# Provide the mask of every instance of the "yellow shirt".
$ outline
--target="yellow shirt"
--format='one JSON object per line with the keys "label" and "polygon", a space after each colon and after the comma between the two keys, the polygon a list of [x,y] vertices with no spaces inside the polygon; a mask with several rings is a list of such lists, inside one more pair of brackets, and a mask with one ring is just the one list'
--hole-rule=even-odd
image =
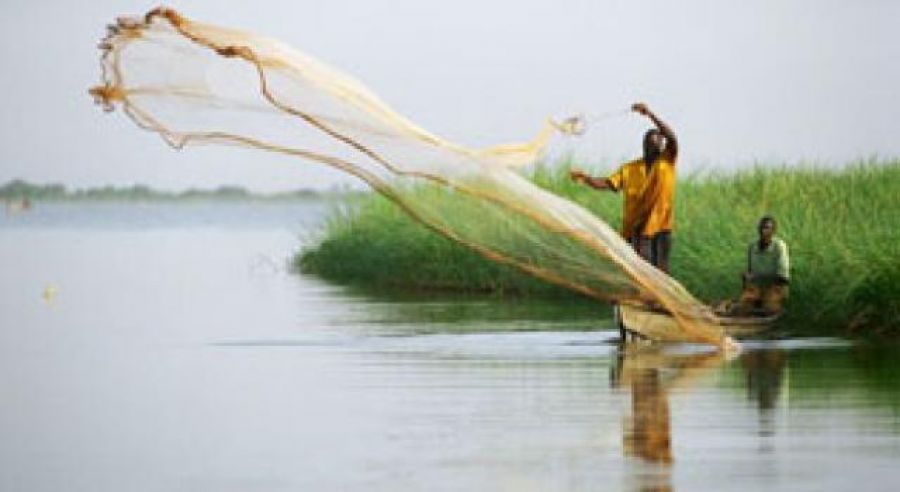
{"label": "yellow shirt", "polygon": [[641,212],[647,213],[647,218],[641,234],[649,237],[661,232],[671,231],[674,226],[674,201],[676,181],[675,163],[660,156],[651,168],[641,202],[642,206]]}
{"label": "yellow shirt", "polygon": [[630,239],[641,209],[641,200],[647,179],[647,170],[642,158],[624,164],[613,174],[607,177],[609,183],[615,191],[622,191],[624,196],[623,205],[622,236]]}

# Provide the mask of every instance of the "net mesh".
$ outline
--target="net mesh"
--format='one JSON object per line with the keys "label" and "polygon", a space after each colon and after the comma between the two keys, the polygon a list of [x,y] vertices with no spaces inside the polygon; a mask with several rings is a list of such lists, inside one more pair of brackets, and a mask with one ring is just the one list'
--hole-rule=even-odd
{"label": "net mesh", "polygon": [[722,344],[723,333],[708,310],[673,279],[642,260],[615,230],[583,208],[535,185],[515,170],[534,161],[556,133],[578,131],[574,121],[558,124],[548,120],[533,140],[481,149],[468,148],[437,137],[391,109],[361,83],[315,59],[272,38],[192,21],[172,10],[159,7],[140,18],[119,18],[101,43],[102,82],[89,92],[109,110],[120,108],[142,128],[158,133],[170,145],[179,149],[189,144],[228,144],[285,154],[301,165],[311,161],[326,164],[361,179],[432,230],[475,251],[493,261],[503,263],[595,299],[625,303],[658,302],[677,318],[685,340]]}

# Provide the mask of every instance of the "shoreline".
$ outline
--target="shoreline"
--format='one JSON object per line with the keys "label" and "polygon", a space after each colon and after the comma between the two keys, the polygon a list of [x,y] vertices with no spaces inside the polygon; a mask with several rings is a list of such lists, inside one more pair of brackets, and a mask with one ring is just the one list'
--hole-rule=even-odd
{"label": "shoreline", "polygon": [[[900,238],[895,230],[900,223],[900,201],[895,196],[900,187],[900,159],[880,161],[858,161],[839,169],[760,167],[730,173],[701,175],[680,179],[676,204],[677,225],[673,255],[673,276],[700,300],[709,303],[738,295],[746,245],[753,239],[755,220],[766,213],[779,219],[778,235],[788,242],[793,263],[791,293],[782,325],[799,334],[900,336]],[[293,261],[294,268],[340,284],[392,291],[443,291],[529,299],[580,296],[485,259],[417,224],[385,199],[373,193],[348,199],[327,220],[319,241],[297,253]],[[551,168],[539,167],[528,177],[540,186],[581,205],[610,224],[620,223],[621,196],[576,186],[567,179],[568,162]],[[600,176],[606,171],[591,170]]]}

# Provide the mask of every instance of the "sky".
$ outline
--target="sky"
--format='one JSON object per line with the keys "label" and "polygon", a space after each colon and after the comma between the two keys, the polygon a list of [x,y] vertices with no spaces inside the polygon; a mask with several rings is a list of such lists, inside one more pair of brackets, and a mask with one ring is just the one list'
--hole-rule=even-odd
{"label": "sky", "polygon": [[[627,108],[632,102],[644,101],[674,128],[680,139],[682,172],[729,170],[758,163],[840,165],[857,158],[900,156],[900,29],[900,2],[890,0],[622,1],[584,0],[462,0],[435,2],[424,0],[313,0],[281,1],[193,0],[167,4],[190,18],[276,37],[360,79],[398,111],[436,134],[470,147],[530,139],[547,116],[599,115]],[[354,181],[327,167],[248,150],[202,146],[174,152],[156,135],[140,130],[120,112],[107,114],[95,106],[85,90],[99,81],[97,42],[116,15],[141,15],[156,4],[130,1],[93,0],[89,2],[5,0],[0,32],[4,74],[0,79],[0,183],[17,178],[39,183],[62,183],[72,187],[143,184],[170,191],[230,184],[265,192],[305,188],[326,188]],[[640,153],[640,137],[649,124],[636,114],[594,121],[583,138],[557,141],[550,155],[573,152],[582,165],[602,171]]]}

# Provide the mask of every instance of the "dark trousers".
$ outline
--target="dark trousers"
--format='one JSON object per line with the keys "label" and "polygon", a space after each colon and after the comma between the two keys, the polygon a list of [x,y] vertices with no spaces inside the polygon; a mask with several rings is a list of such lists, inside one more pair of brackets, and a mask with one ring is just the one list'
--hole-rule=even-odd
{"label": "dark trousers", "polygon": [[669,262],[672,245],[672,236],[671,231],[663,231],[651,236],[645,236],[633,237],[630,242],[640,256],[665,273],[669,273]]}

